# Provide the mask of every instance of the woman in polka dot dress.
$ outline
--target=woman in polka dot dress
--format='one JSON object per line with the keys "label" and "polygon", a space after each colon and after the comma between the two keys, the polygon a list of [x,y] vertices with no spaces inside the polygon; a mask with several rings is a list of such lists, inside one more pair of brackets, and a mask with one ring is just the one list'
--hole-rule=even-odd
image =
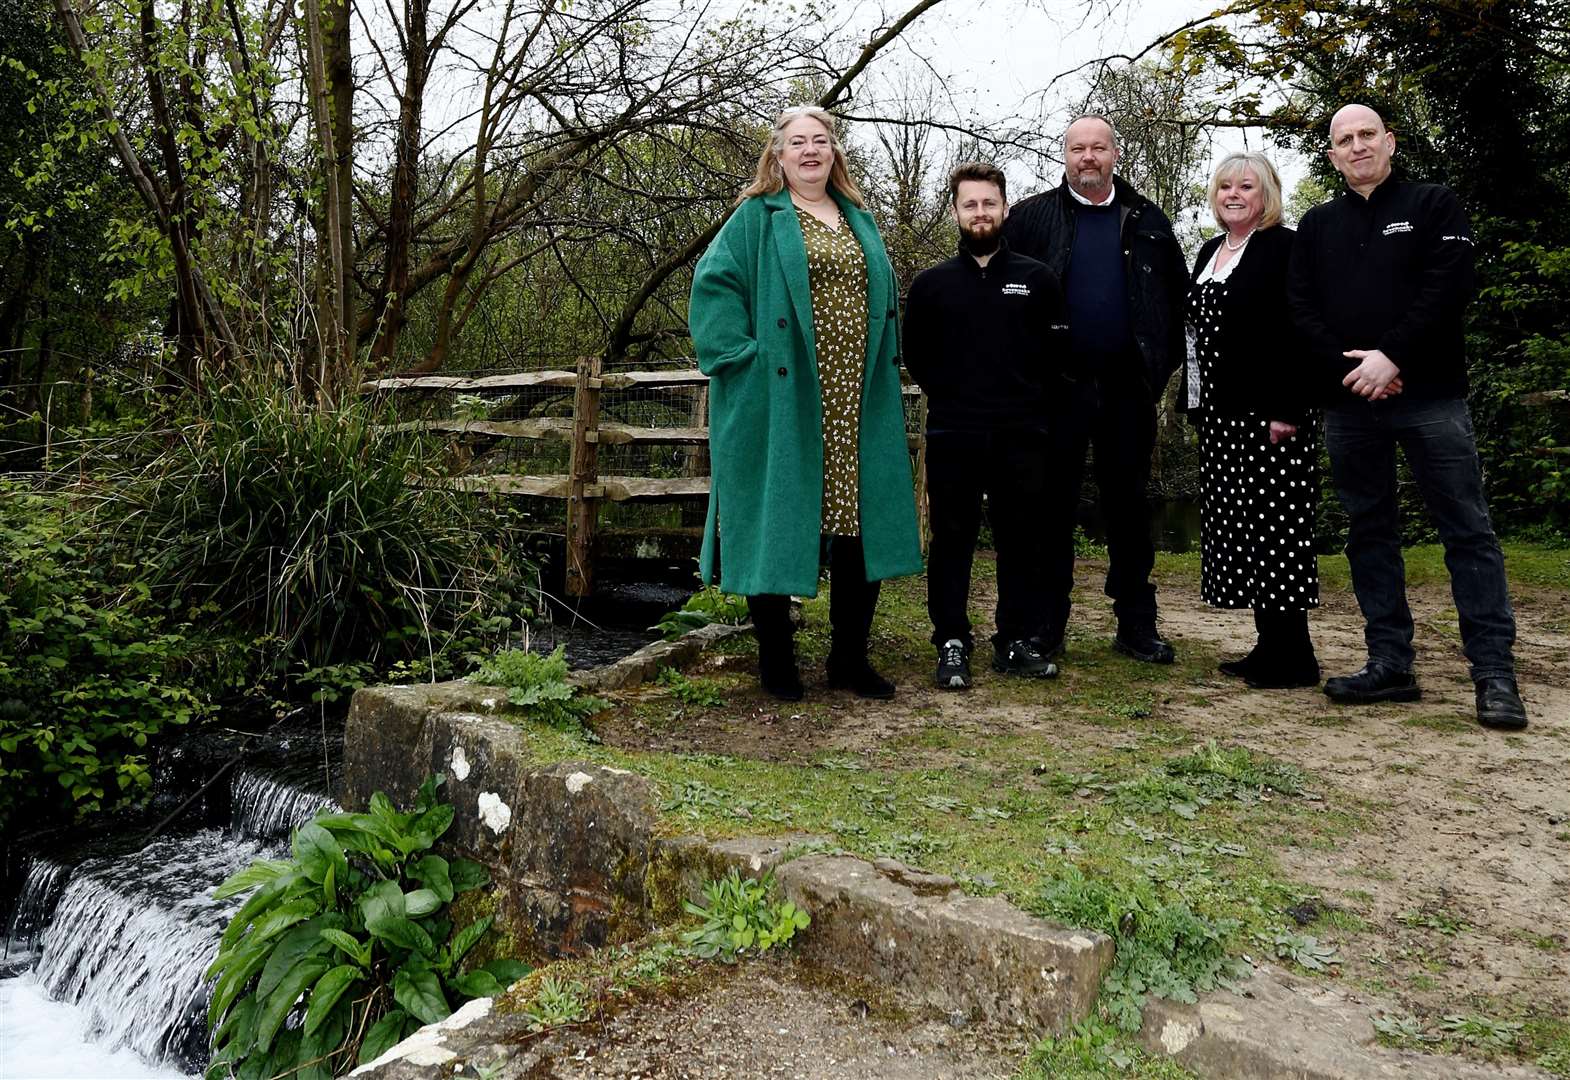
{"label": "woman in polka dot dress", "polygon": [[1318,455],[1307,381],[1287,310],[1285,285],[1294,232],[1281,224],[1280,180],[1270,161],[1256,152],[1230,155],[1219,164],[1209,186],[1210,207],[1224,231],[1202,246],[1194,268],[1187,310],[1189,354],[1179,403],[1199,429],[1203,471],[1201,598],[1215,608],[1253,608],[1258,642],[1247,656],[1220,664],[1220,671],[1261,689],[1317,686],[1320,672],[1309,634],[1307,611],[1319,603],[1314,537]]}

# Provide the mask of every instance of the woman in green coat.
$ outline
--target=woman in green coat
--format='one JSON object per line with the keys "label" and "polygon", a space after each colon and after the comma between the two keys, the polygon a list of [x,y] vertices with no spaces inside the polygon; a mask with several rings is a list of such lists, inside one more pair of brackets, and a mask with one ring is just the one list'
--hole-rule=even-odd
{"label": "woman in green coat", "polygon": [[803,694],[788,614],[790,595],[816,596],[821,559],[826,554],[831,578],[829,684],[868,697],[891,697],[895,687],[871,668],[866,652],[880,580],[922,570],[897,359],[897,298],[892,269],[875,225],[848,173],[830,114],[813,105],[782,112],[760,159],[756,178],[696,267],[689,320],[699,366],[710,378],[711,491],[701,565],[706,582],[718,575],[724,591],[747,596],[759,645],[761,683],[775,697],[798,701]]}

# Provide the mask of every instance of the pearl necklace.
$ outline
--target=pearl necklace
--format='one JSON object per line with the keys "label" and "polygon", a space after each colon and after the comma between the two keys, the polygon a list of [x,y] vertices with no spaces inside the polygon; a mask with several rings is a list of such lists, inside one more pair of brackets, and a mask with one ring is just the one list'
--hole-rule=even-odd
{"label": "pearl necklace", "polygon": [[1224,235],[1224,243],[1227,249],[1234,252],[1241,250],[1249,241],[1257,228],[1250,230],[1241,241],[1234,245],[1232,242],[1229,234]]}

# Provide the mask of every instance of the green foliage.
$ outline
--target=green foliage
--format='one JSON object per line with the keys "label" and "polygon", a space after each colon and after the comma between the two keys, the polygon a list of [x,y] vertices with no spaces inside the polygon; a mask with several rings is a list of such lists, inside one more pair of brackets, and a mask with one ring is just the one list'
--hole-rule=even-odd
{"label": "green foliage", "polygon": [[44,821],[119,807],[150,794],[149,750],[165,727],[184,724],[207,713],[206,701],[179,681],[195,648],[185,626],[170,626],[143,583],[119,580],[120,568],[94,550],[96,539],[85,516],[15,484],[0,482],[0,828],[9,833],[13,817],[25,810],[32,821]]}
{"label": "green foliage", "polygon": [[[150,581],[185,609],[211,608],[218,622],[263,643],[261,660],[276,671],[326,668],[342,663],[410,660],[445,671],[456,654],[481,648],[502,634],[521,611],[518,571],[496,543],[491,522],[480,502],[438,487],[437,449],[413,434],[388,431],[373,408],[362,401],[316,408],[258,379],[224,388],[192,406],[197,415],[178,417],[172,445],[134,475],[110,476],[124,491],[113,508],[128,517],[128,539],[148,556]],[[342,687],[345,680],[332,677],[319,685]]]}
{"label": "green foliage", "polygon": [[659,631],[666,640],[674,640],[691,630],[715,623],[727,625],[740,625],[748,620],[749,616],[745,598],[723,593],[715,586],[707,586],[692,594],[682,608],[667,614],[650,629]]}
{"label": "green foliage", "polygon": [[564,646],[558,646],[551,654],[543,656],[526,650],[504,650],[483,661],[469,677],[473,681],[507,688],[509,703],[523,711],[527,717],[560,729],[585,733],[584,719],[609,707],[609,703],[597,697],[580,694],[578,688],[569,682]]}
{"label": "green foliage", "polygon": [[1114,937],[1117,956],[1101,987],[1100,1005],[1109,1019],[1124,1032],[1138,1031],[1142,1008],[1149,995],[1187,1003],[1197,1000],[1197,993],[1230,986],[1249,971],[1246,962],[1227,955],[1226,942],[1238,930],[1238,922],[1228,919],[1209,920],[1195,914],[1184,902],[1162,903],[1148,883],[1124,885],[1088,878],[1077,867],[1070,867],[1027,902],[1029,911],[1071,925],[1098,929]]}
{"label": "green foliage", "polygon": [[705,887],[706,906],[686,902],[686,911],[704,921],[701,926],[682,935],[682,941],[698,956],[706,959],[717,957],[730,964],[750,948],[763,953],[774,947],[788,945],[797,931],[809,927],[810,915],[789,901],[771,901],[774,884],[772,873],[768,873],[760,880],[744,878],[733,867],[725,877],[708,883]]}
{"label": "green foliage", "polygon": [[1174,1062],[1149,1056],[1130,1042],[1125,1034],[1098,1017],[1092,1017],[1077,1024],[1065,1034],[1046,1038],[1036,1045],[1015,1075],[1015,1080],[1120,1080],[1132,1077],[1147,1080],[1188,1080],[1193,1074]]}
{"label": "green foliage", "polygon": [[533,999],[523,1010],[529,1018],[531,1030],[539,1031],[549,1027],[582,1022],[589,1017],[588,991],[582,984],[573,980],[562,980],[547,974],[541,981]]}
{"label": "green foliage", "polygon": [[690,678],[678,669],[667,667],[662,667],[655,682],[684,704],[702,707],[718,706],[724,703],[723,695],[712,680]]}
{"label": "green foliage", "polygon": [[517,961],[503,959],[466,971],[461,962],[490,929],[489,915],[456,929],[447,916],[453,897],[487,885],[490,876],[481,865],[465,859],[448,860],[428,852],[453,822],[454,808],[437,800],[441,776],[424,782],[410,811],[400,812],[381,792],[371,796],[368,813],[320,814],[293,834],[291,859],[257,861],[215,890],[215,899],[251,894],[227,926],[206,978],[215,980],[208,1015],[214,1052],[207,1080],[263,1080],[282,1075],[324,1080],[374,1058],[422,1024],[445,1019],[455,1002],[499,994],[530,969]]}

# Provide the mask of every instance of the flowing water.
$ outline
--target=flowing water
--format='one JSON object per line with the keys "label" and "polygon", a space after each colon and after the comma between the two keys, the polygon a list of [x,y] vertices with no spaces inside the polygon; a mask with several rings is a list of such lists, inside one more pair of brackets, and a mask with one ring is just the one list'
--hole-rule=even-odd
{"label": "flowing water", "polygon": [[281,855],[290,830],[332,802],[298,778],[240,770],[231,783],[232,820],[227,827],[156,839],[132,852],[88,857],[74,864],[34,857],[7,927],[0,991],[0,1079],[64,1076],[73,1078],[178,1077],[197,1074],[208,1059],[205,1014],[209,989],[203,977],[225,925],[244,898],[218,903],[210,899],[214,886],[255,858]]}

